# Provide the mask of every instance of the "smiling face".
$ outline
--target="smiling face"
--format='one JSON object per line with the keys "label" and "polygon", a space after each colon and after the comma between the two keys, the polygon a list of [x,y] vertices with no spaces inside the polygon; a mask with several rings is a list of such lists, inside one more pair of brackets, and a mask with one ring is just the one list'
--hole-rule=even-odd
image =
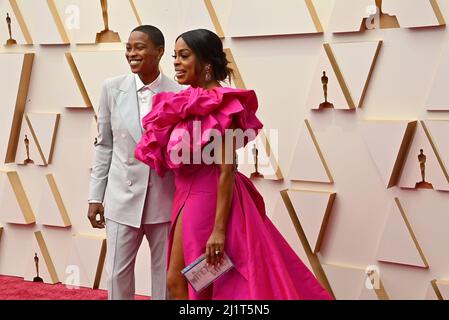
{"label": "smiling face", "polygon": [[139,31],[135,31],[131,33],[126,46],[126,58],[130,66],[132,72],[138,74],[143,82],[147,78],[151,78],[159,73],[159,62],[163,54],[164,50],[163,46],[155,46],[146,33]]}
{"label": "smiling face", "polygon": [[198,86],[202,86],[202,68],[200,63],[194,52],[190,49],[181,36],[176,42],[175,47],[174,55],[174,59],[175,74],[177,81],[181,84],[185,85]]}

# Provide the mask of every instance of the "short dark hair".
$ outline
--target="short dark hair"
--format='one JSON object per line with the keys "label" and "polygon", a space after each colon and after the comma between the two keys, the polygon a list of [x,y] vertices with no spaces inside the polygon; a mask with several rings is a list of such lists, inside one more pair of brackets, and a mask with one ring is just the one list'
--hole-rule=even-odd
{"label": "short dark hair", "polygon": [[132,30],[132,32],[137,31],[145,33],[148,37],[151,42],[157,47],[161,46],[165,48],[165,40],[163,35],[161,31],[157,28],[151,25],[140,25]]}
{"label": "short dark hair", "polygon": [[229,62],[226,57],[221,39],[212,31],[205,29],[195,29],[181,34],[176,40],[182,38],[187,45],[192,50],[199,60],[200,65],[203,66],[206,62],[211,64],[215,80],[222,81],[229,77],[230,80],[232,73],[232,69],[228,67]]}

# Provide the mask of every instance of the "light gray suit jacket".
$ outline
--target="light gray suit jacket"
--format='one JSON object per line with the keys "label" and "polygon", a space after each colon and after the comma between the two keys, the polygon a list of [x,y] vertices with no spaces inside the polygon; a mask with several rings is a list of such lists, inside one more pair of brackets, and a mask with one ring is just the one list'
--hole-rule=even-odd
{"label": "light gray suit jacket", "polygon": [[[99,105],[97,118],[98,135],[95,147],[95,157],[91,174],[89,196],[89,200],[96,200],[104,202],[105,218],[133,227],[140,227],[142,223],[160,223],[170,221],[173,202],[174,185],[173,176],[170,172],[163,178],[159,177],[156,172],[146,165],[135,159],[134,150],[142,135],[134,74],[130,74],[108,79],[104,82]],[[184,88],[162,74],[160,92],[168,91],[177,92]]]}

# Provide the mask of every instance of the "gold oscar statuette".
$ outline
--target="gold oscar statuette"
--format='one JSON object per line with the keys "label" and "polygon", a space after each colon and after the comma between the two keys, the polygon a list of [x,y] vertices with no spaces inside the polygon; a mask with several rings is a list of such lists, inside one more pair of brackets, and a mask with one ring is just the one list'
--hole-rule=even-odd
{"label": "gold oscar statuette", "polygon": [[319,109],[328,108],[332,108],[334,107],[332,103],[328,102],[328,87],[329,79],[327,76],[325,71],[323,71],[323,75],[321,78],[321,80],[323,88],[324,98],[326,100],[319,105]]}
{"label": "gold oscar statuette", "polygon": [[433,189],[433,185],[432,184],[425,181],[426,160],[426,156],[423,151],[423,149],[420,149],[420,153],[418,155],[418,159],[420,167],[421,176],[422,180],[421,181],[416,183],[415,188],[429,189]]}
{"label": "gold oscar statuette", "polygon": [[117,42],[121,42],[120,38],[118,33],[113,31],[109,29],[108,11],[108,7],[107,0],[100,0],[101,2],[102,13],[104,26],[104,30],[96,34],[96,38],[95,43],[104,43]]}
{"label": "gold oscar statuette", "polygon": [[43,279],[39,277],[39,259],[37,255],[37,254],[36,252],[34,258],[36,270],[36,277],[33,278],[33,282],[43,282]]}
{"label": "gold oscar statuette", "polygon": [[254,156],[255,166],[255,172],[251,173],[251,174],[250,178],[261,178],[265,177],[258,171],[258,150],[255,143],[254,144],[252,150],[253,158]]}
{"label": "gold oscar statuette", "polygon": [[29,148],[30,142],[27,136],[28,135],[25,135],[24,144],[25,142],[26,152],[27,158],[24,160],[24,164],[31,164],[35,162],[31,159],[30,158],[30,150]]}
{"label": "gold oscar statuette", "polygon": [[12,33],[11,24],[12,23],[11,19],[9,15],[9,13],[7,13],[6,16],[6,20],[9,34],[9,38],[6,43],[7,46],[13,45],[17,44],[16,39],[15,41],[12,37]]}

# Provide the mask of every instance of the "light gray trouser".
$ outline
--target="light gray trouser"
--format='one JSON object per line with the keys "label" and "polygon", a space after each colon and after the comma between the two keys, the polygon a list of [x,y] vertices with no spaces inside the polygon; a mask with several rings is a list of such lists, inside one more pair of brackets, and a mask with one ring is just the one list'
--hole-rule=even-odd
{"label": "light gray trouser", "polygon": [[140,228],[136,228],[121,224],[108,219],[106,221],[107,247],[106,267],[107,275],[108,298],[111,300],[130,300],[134,299],[135,289],[135,263],[138,250],[145,234],[148,241],[151,254],[151,276],[152,290],[151,297],[155,300],[165,300],[167,296],[166,277],[166,268],[167,246],[170,227],[170,223],[150,224],[143,224]]}

